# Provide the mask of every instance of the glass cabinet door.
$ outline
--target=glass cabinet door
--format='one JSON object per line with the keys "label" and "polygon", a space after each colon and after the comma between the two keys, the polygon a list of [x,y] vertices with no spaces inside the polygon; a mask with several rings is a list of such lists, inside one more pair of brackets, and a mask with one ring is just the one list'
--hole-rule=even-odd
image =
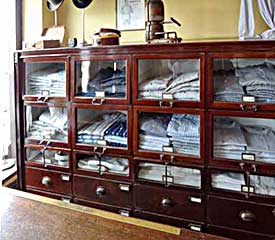
{"label": "glass cabinet door", "polygon": [[114,174],[126,176],[129,176],[129,160],[126,158],[121,158],[109,156],[105,155],[100,157],[96,155],[93,155],[77,154],[77,168],[81,170],[85,170],[99,173],[100,175],[107,174]]}
{"label": "glass cabinet door", "polygon": [[196,59],[138,59],[138,99],[159,100],[170,100],[189,101],[193,101],[200,102],[200,58]]}
{"label": "glass cabinet door", "polygon": [[26,138],[35,140],[44,141],[56,141],[61,142],[68,143],[68,122],[67,109],[62,107],[42,106],[32,106],[28,105],[25,107],[26,125]]}
{"label": "glass cabinet door", "polygon": [[244,187],[247,186],[246,182],[246,178],[244,173],[231,172],[227,171],[217,170],[211,172],[211,184],[212,188],[217,189],[227,190],[231,191],[242,192]]}
{"label": "glass cabinet door", "polygon": [[30,96],[56,97],[61,97],[66,98],[66,69],[65,62],[29,62],[25,64],[25,90],[24,94]]}
{"label": "glass cabinet door", "polygon": [[214,92],[214,101],[221,102],[244,102],[268,104],[275,104],[275,58],[217,58],[213,60],[213,70]]}
{"label": "glass cabinet door", "polygon": [[188,168],[180,167],[165,165],[149,163],[140,163],[138,167],[138,179],[161,183],[163,183],[167,185],[177,185],[188,186],[196,188],[201,188],[201,171],[197,169]]}
{"label": "glass cabinet door", "polygon": [[65,167],[68,168],[69,166],[69,153],[67,152],[62,151],[58,150],[42,149],[36,148],[26,148],[26,161],[29,162],[33,163],[42,164],[45,166],[49,165],[53,165],[61,167]]}
{"label": "glass cabinet door", "polygon": [[107,146],[119,148],[127,148],[128,144],[128,140],[127,138],[128,134],[127,119],[127,111],[111,110],[85,109],[77,108],[77,133],[76,142],[80,144],[98,145],[103,146]]}
{"label": "glass cabinet door", "polygon": [[273,119],[258,118],[238,117],[214,116],[213,123],[213,157],[216,158],[237,160],[241,161],[241,160],[261,162],[275,164],[275,120]]}
{"label": "glass cabinet door", "polygon": [[250,185],[253,189],[253,193],[261,195],[271,196],[275,196],[275,177],[269,176],[251,175],[250,176]]}
{"label": "glass cabinet door", "polygon": [[107,98],[118,99],[126,99],[127,95],[127,60],[89,60],[85,61],[79,61],[75,62],[75,97],[98,98],[103,99]]}
{"label": "glass cabinet door", "polygon": [[198,157],[200,156],[200,116],[192,114],[173,114],[159,113],[139,112],[138,119],[139,149],[147,151],[173,153]]}

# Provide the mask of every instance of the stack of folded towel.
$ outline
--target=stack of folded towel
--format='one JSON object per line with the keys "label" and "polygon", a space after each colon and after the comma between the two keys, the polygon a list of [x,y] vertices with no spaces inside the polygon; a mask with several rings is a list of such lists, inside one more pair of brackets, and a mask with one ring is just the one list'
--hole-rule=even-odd
{"label": "stack of folded towel", "polygon": [[[199,170],[195,169],[184,168],[172,166],[167,166],[167,177],[173,177],[173,183],[176,184],[190,186],[200,188],[201,186],[201,174]],[[143,163],[139,165],[139,167],[138,178],[152,181],[163,182],[163,177],[166,173],[165,169],[165,165],[156,164],[148,163]]]}
{"label": "stack of folded towel", "polygon": [[79,143],[92,144],[97,144],[99,140],[107,140],[107,145],[111,146],[122,147],[127,147],[127,121],[125,113],[117,112],[112,112],[110,113],[105,113],[99,116],[94,121],[84,124],[80,129],[77,136],[77,140]]}
{"label": "stack of folded towel", "polygon": [[128,175],[129,173],[129,164],[127,159],[119,158],[114,157],[104,156],[100,159],[96,156],[92,156],[92,157],[81,158],[78,162],[78,167],[81,169],[96,171],[115,173],[124,175]]}
{"label": "stack of folded towel", "polygon": [[167,130],[168,136],[170,136],[171,143],[173,147],[175,152],[184,154],[189,155],[194,155],[199,156],[200,154],[199,149],[200,151],[200,132],[199,134],[200,126],[200,122],[199,117],[198,115],[184,114],[173,114],[171,121],[169,123]]}
{"label": "stack of folded towel", "polygon": [[49,95],[52,96],[62,96],[62,97],[66,96],[66,74],[63,63],[60,67],[60,63],[55,65],[50,68],[46,68],[38,71],[32,72],[30,72],[27,76],[27,81],[26,81],[28,85],[26,86],[27,92],[27,94],[34,95],[41,95],[43,91],[49,91]]}
{"label": "stack of folded towel", "polygon": [[118,69],[114,70],[114,68],[110,67],[106,67],[108,68],[103,68],[98,71],[94,78],[89,78],[88,84],[81,89],[83,90],[87,89],[87,91],[82,91],[77,95],[91,97],[95,97],[95,93],[98,91],[105,92],[105,96],[108,97],[116,97],[125,98],[126,94],[126,71],[125,66],[122,70]]}
{"label": "stack of folded towel", "polygon": [[32,113],[30,110],[28,118],[29,120],[28,125],[28,137],[43,140],[41,139],[56,140],[63,141],[67,141],[67,137],[68,133],[67,129],[68,125],[67,117],[67,113],[66,109],[60,108],[50,107],[50,108],[46,110],[41,114],[39,116],[36,120],[32,120]]}

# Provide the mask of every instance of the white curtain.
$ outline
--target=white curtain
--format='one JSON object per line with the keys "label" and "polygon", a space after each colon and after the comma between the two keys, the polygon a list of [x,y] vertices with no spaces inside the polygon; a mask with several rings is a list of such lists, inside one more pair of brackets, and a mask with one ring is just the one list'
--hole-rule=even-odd
{"label": "white curtain", "polygon": [[275,0],[258,0],[258,2],[260,13],[265,22],[269,27],[270,29],[260,34],[261,38],[266,39],[275,39]]}
{"label": "white curtain", "polygon": [[[252,0],[241,0],[240,12],[239,25],[239,38],[242,40],[254,38],[255,27],[254,18],[253,4]],[[262,0],[258,0],[260,1]]]}

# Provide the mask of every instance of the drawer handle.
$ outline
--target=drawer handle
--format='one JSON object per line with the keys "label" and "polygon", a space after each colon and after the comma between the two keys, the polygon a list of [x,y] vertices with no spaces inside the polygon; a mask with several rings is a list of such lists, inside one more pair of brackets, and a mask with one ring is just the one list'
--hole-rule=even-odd
{"label": "drawer handle", "polygon": [[163,198],[165,199],[162,199],[161,203],[163,207],[172,207],[173,203],[171,199],[167,198]]}
{"label": "drawer handle", "polygon": [[51,178],[47,176],[44,176],[42,179],[41,184],[42,182],[42,184],[47,186],[52,184]]}
{"label": "drawer handle", "polygon": [[275,208],[272,212],[275,217]]}
{"label": "drawer handle", "polygon": [[120,190],[126,192],[130,192],[130,185],[122,184],[119,185]]}
{"label": "drawer handle", "polygon": [[256,105],[251,106],[253,107],[249,107],[246,105],[241,104],[240,107],[243,112],[249,111],[249,110],[253,112],[257,112],[258,110],[258,106]]}
{"label": "drawer handle", "polygon": [[256,221],[256,216],[253,212],[249,211],[244,211],[240,212],[239,216],[243,222],[246,222],[251,223]]}
{"label": "drawer handle", "polygon": [[105,99],[99,99],[95,98],[93,99],[92,100],[92,105],[102,105],[105,101]]}
{"label": "drawer handle", "polygon": [[106,194],[106,189],[105,191],[104,187],[100,186],[98,188],[97,186],[96,193],[97,196],[102,196]]}
{"label": "drawer handle", "polygon": [[202,203],[202,199],[198,197],[194,197],[190,196],[189,199],[190,202],[195,203],[201,204]]}
{"label": "drawer handle", "polygon": [[62,181],[66,181],[69,182],[70,180],[70,176],[66,175],[61,175],[61,179]]}
{"label": "drawer handle", "polygon": [[130,216],[130,212],[126,210],[119,210],[119,214],[122,216],[129,217]]}
{"label": "drawer handle", "polygon": [[202,226],[200,225],[193,224],[189,224],[188,226],[190,230],[200,232],[202,231]]}

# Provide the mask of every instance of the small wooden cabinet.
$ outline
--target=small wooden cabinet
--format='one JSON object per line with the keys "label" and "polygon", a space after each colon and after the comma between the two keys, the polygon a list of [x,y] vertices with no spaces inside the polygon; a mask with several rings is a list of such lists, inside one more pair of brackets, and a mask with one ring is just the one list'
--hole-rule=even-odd
{"label": "small wooden cabinet", "polygon": [[17,151],[19,171],[19,185],[22,190],[111,211],[127,216],[133,216],[191,229],[195,231],[202,231],[237,239],[275,239],[274,225],[275,219],[275,41],[210,41],[175,44],[156,44],[98,47],[49,49],[32,51],[20,51],[15,54],[15,65]]}

